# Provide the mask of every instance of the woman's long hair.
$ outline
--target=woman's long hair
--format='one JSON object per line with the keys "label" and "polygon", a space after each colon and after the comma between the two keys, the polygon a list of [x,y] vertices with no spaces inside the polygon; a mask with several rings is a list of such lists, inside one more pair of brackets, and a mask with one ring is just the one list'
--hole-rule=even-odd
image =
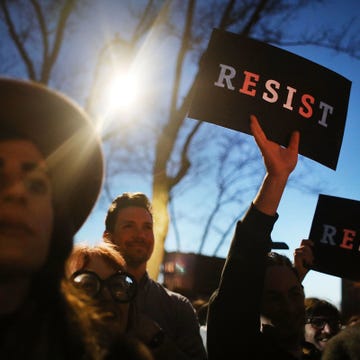
{"label": "woman's long hair", "polygon": [[[10,316],[6,323],[5,333],[0,342],[0,359],[15,358],[39,359],[56,358],[54,351],[60,351],[63,347],[61,343],[72,344],[76,347],[81,348],[81,336],[77,339],[68,337],[68,303],[61,290],[61,282],[64,272],[64,265],[73,245],[73,232],[71,226],[64,213],[57,211],[54,217],[54,224],[48,256],[44,265],[33,277],[28,295],[23,304],[14,315]],[[78,332],[74,330],[73,335]]]}

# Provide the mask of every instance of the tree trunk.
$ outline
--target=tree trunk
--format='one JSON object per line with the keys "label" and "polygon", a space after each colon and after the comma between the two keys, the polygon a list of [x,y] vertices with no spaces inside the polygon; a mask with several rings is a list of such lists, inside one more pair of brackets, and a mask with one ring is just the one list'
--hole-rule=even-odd
{"label": "tree trunk", "polygon": [[166,177],[157,178],[155,177],[153,185],[153,197],[152,202],[154,222],[154,226],[155,242],[154,251],[150,260],[148,263],[148,270],[150,277],[156,280],[158,277],[160,271],[160,267],[163,261],[164,253],[164,246],[166,238],[168,232],[169,222],[170,221],[168,209],[169,199],[169,187],[168,182]]}

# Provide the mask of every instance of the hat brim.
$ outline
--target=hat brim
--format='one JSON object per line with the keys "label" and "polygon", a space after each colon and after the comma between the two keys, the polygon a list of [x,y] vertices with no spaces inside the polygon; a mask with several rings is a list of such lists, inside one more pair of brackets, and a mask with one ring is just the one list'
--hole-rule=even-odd
{"label": "hat brim", "polygon": [[59,206],[68,213],[69,218],[72,222],[74,233],[82,226],[96,202],[102,186],[104,169],[103,155],[100,141],[92,123],[84,111],[74,102],[66,96],[43,85],[34,82],[4,78],[0,78],[0,125],[24,135],[38,147],[45,157],[50,171],[55,197],[55,206]]}

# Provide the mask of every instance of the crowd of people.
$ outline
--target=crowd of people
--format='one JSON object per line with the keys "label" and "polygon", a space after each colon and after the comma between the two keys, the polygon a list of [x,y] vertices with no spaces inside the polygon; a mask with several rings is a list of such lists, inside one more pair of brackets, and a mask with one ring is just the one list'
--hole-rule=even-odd
{"label": "crowd of people", "polygon": [[300,134],[294,131],[286,148],[268,140],[255,115],[250,117],[251,132],[263,157],[266,172],[261,186],[244,217],[238,221],[218,287],[208,299],[194,302],[179,293],[171,291],[147,274],[147,264],[154,250],[153,212],[146,194],[126,192],[115,198],[109,207],[102,236],[97,245],[74,244],[73,238],[92,210],[102,186],[104,170],[102,147],[92,123],[84,111],[65,95],[33,82],[2,78],[0,84],[0,359],[78,359],[82,360],[123,359],[148,360],[168,359],[219,360],[230,358],[241,359],[360,359],[360,316],[355,316],[346,322],[338,308],[324,299],[307,298],[302,283],[313,261],[312,241],[303,239],[292,260],[271,250],[271,231],[278,217],[277,210],[287,182],[297,163]]}

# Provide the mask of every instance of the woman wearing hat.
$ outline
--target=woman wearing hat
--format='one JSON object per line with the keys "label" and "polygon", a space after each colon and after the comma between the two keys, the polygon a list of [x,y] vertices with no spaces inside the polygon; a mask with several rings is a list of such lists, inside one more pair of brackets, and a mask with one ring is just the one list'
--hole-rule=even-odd
{"label": "woman wearing hat", "polygon": [[65,262],[73,246],[73,236],[85,221],[96,201],[102,184],[103,172],[103,158],[100,143],[88,118],[80,108],[66,97],[41,85],[35,83],[2,78],[0,82],[0,359],[81,359],[104,358],[105,352],[100,348],[91,326],[93,318],[84,304],[79,304],[75,297],[61,288]]}

